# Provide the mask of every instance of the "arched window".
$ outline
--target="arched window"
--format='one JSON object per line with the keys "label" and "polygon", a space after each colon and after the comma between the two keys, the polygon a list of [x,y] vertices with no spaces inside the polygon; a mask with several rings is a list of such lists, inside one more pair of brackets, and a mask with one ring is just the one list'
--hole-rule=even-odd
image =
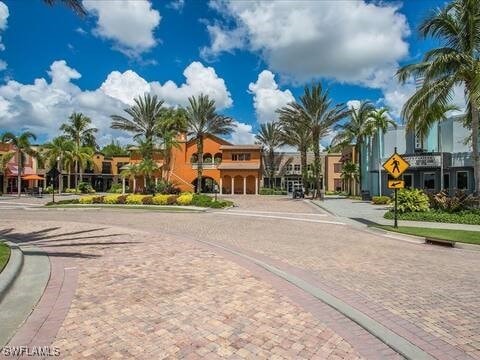
{"label": "arched window", "polygon": [[212,155],[209,153],[204,153],[203,156],[203,162],[208,164],[212,163],[213,159],[212,160]]}
{"label": "arched window", "polygon": [[219,164],[222,160],[222,153],[216,153],[214,156],[214,162],[215,164]]}
{"label": "arched window", "polygon": [[198,156],[195,152],[195,154],[192,154],[190,161],[192,163],[198,163]]}

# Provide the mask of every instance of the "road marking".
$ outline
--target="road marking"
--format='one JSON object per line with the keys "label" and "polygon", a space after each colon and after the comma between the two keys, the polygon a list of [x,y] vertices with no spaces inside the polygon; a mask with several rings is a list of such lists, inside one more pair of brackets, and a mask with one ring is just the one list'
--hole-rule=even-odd
{"label": "road marking", "polygon": [[288,220],[299,221],[308,222],[321,223],[339,225],[346,225],[345,223],[336,221],[321,220],[313,219],[298,218],[292,217],[279,216],[265,215],[249,213],[242,213],[234,212],[222,211],[220,212],[214,212],[217,214],[231,215],[238,216],[256,217],[267,218],[279,219]]}
{"label": "road marking", "polygon": [[41,206],[44,204],[34,203],[23,203],[19,202],[3,201],[0,200],[0,205],[6,204],[10,205],[21,206]]}
{"label": "road marking", "polygon": [[279,214],[290,215],[309,216],[327,216],[327,214],[319,213],[304,213],[284,212],[280,212],[264,211],[260,211],[246,210],[240,209],[242,210],[229,210],[230,212],[239,213],[250,213],[257,214],[255,213],[262,214]]}

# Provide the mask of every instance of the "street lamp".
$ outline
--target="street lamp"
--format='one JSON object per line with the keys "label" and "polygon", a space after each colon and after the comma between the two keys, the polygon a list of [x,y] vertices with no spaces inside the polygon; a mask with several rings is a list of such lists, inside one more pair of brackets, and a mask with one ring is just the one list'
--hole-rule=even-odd
{"label": "street lamp", "polygon": [[55,177],[51,176],[52,192],[52,202],[55,203],[55,197],[54,193],[55,194],[54,182],[54,178]]}

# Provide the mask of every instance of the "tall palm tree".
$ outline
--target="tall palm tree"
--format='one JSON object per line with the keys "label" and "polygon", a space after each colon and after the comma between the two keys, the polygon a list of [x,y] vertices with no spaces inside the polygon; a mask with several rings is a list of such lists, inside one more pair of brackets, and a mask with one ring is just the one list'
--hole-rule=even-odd
{"label": "tall palm tree", "polygon": [[308,182],[307,157],[307,153],[312,144],[311,135],[308,128],[302,120],[301,113],[297,111],[292,113],[284,114],[280,114],[279,118],[282,131],[283,140],[285,144],[296,147],[300,154],[302,173],[302,182],[305,188]]}
{"label": "tall palm tree", "polygon": [[284,137],[283,139],[281,128],[278,123],[274,122],[269,122],[264,124],[261,124],[259,132],[255,136],[256,140],[263,146],[267,153],[267,162],[269,181],[269,187],[272,188],[274,187],[275,163],[275,152],[280,146],[284,144]]}
{"label": "tall palm tree", "polygon": [[[91,147],[84,146],[78,147],[74,146],[71,154],[71,158],[78,168],[78,173],[80,182],[83,182],[83,174],[84,170],[87,166],[92,164],[92,159],[94,152]],[[77,176],[75,176],[75,187],[78,192],[78,185]]]}
{"label": "tall palm tree", "polygon": [[120,129],[132,133],[135,140],[142,139],[146,142],[152,144],[152,153],[142,154],[146,158],[153,158],[153,146],[155,138],[158,134],[161,122],[160,121],[161,116],[165,109],[163,106],[164,102],[163,100],[159,100],[156,95],[145,94],[141,97],[134,98],[134,105],[124,110],[131,118],[127,118],[119,115],[111,115],[112,120],[111,127],[113,129]]}
{"label": "tall palm tree", "polygon": [[389,116],[387,108],[383,108],[379,109],[376,109],[371,112],[367,121],[367,126],[370,129],[366,132],[372,136],[377,135],[378,155],[378,173],[379,195],[382,196],[381,168],[382,156],[382,136],[386,133],[389,126],[397,127],[396,122]]}
{"label": "tall palm tree", "polygon": [[173,148],[180,148],[180,143],[178,139],[179,132],[184,132],[186,127],[186,115],[185,110],[180,108],[181,109],[167,109],[162,115],[160,119],[160,124],[157,136],[159,138],[163,156],[162,177],[165,181],[169,181],[170,175]]}
{"label": "tall palm tree", "polygon": [[158,166],[153,159],[147,159],[144,159],[139,163],[138,168],[139,173],[143,175],[144,179],[144,191],[148,191],[149,193],[152,189],[151,184],[151,179],[155,172],[159,170]]}
{"label": "tall palm tree", "polygon": [[[59,171],[59,194],[63,189],[63,178],[62,174],[66,166],[70,165],[72,163],[75,147],[74,143],[65,136],[60,136],[55,138],[50,142],[47,143],[42,146],[41,151],[45,162],[49,164],[50,168],[57,166],[57,170]],[[70,178],[70,169],[68,169],[68,175]]]}
{"label": "tall palm tree", "polygon": [[335,128],[337,135],[333,138],[332,143],[334,147],[339,148],[353,144],[354,146],[358,164],[359,164],[359,182],[362,187],[362,156],[361,152],[362,146],[372,130],[369,120],[371,114],[375,109],[373,104],[369,101],[362,101],[359,106],[351,109],[349,118],[345,123],[336,125]]}
{"label": "tall palm tree", "polygon": [[420,62],[402,67],[397,73],[399,80],[404,83],[413,76],[423,80],[423,84],[404,105],[401,115],[408,121],[421,118],[431,106],[446,105],[451,103],[455,87],[463,86],[465,90],[465,97],[468,109],[466,123],[471,130],[472,157],[474,162],[475,192],[480,193],[479,118],[480,96],[480,2],[476,0],[455,0],[444,6],[434,11],[419,27],[419,33],[424,38],[431,37],[439,41],[439,47],[428,51]]}
{"label": "tall palm tree", "polygon": [[17,166],[17,180],[18,196],[21,197],[21,177],[24,170],[24,164],[26,155],[36,157],[37,153],[31,146],[30,139],[36,140],[36,136],[32,133],[27,131],[17,136],[10,132],[3,133],[0,141],[12,144],[16,148]]}
{"label": "tall palm tree", "polygon": [[15,155],[15,152],[6,152],[8,153],[0,154],[0,170],[2,174],[2,180],[3,178],[2,187],[2,194],[5,194],[7,191],[7,176],[8,164]]}
{"label": "tall palm tree", "polygon": [[320,140],[329,134],[333,125],[343,118],[347,116],[350,112],[345,105],[340,105],[332,106],[332,101],[329,96],[328,90],[324,90],[320,84],[305,87],[304,93],[300,98],[300,103],[293,102],[277,111],[282,116],[294,116],[297,112],[301,114],[302,121],[305,125],[311,134],[312,146],[314,154],[314,174],[316,186],[315,197],[323,197],[323,191],[324,174],[322,177],[323,168],[321,163],[320,148]]}
{"label": "tall palm tree", "polygon": [[[69,122],[61,125],[60,130],[74,143],[76,156],[74,156],[75,186],[76,190],[78,187],[78,176],[80,172],[80,181],[82,181],[82,174],[80,170],[79,162],[82,157],[81,153],[85,153],[86,149],[81,149],[84,148],[89,147],[93,149],[97,147],[95,137],[95,135],[98,129],[90,126],[92,122],[90,118],[81,113],[73,112],[69,118]],[[86,163],[83,161],[84,167]]]}
{"label": "tall palm tree", "polygon": [[203,169],[203,142],[204,138],[207,134],[218,135],[227,135],[231,133],[236,126],[233,119],[229,117],[217,114],[216,108],[214,100],[209,98],[208,95],[201,94],[197,97],[193,96],[188,99],[189,103],[186,109],[186,126],[188,136],[196,140],[198,161],[197,170],[197,193],[201,192],[202,177]]}
{"label": "tall palm tree", "polygon": [[359,178],[359,168],[358,164],[356,164],[350,161],[349,161],[344,164],[342,168],[341,177],[344,182],[344,184],[346,184],[348,195],[351,196],[352,194],[352,187],[355,187],[355,183],[358,182]]}
{"label": "tall palm tree", "polygon": [[81,0],[44,0],[45,3],[52,6],[53,5],[58,1],[62,3],[63,3],[70,8],[79,15],[84,16],[86,15],[86,11],[82,4]]}

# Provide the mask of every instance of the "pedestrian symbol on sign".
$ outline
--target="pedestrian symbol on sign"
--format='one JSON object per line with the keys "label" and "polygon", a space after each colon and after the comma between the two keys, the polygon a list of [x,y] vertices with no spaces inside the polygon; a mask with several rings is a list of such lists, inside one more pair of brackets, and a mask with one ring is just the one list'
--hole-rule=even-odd
{"label": "pedestrian symbol on sign", "polygon": [[392,163],[393,167],[392,171],[393,173],[397,172],[398,173],[400,172],[399,165],[399,161],[394,157],[393,156]]}
{"label": "pedestrian symbol on sign", "polygon": [[409,165],[407,161],[401,156],[398,153],[394,152],[394,154],[383,164],[383,168],[395,179],[401,176],[409,167]]}

